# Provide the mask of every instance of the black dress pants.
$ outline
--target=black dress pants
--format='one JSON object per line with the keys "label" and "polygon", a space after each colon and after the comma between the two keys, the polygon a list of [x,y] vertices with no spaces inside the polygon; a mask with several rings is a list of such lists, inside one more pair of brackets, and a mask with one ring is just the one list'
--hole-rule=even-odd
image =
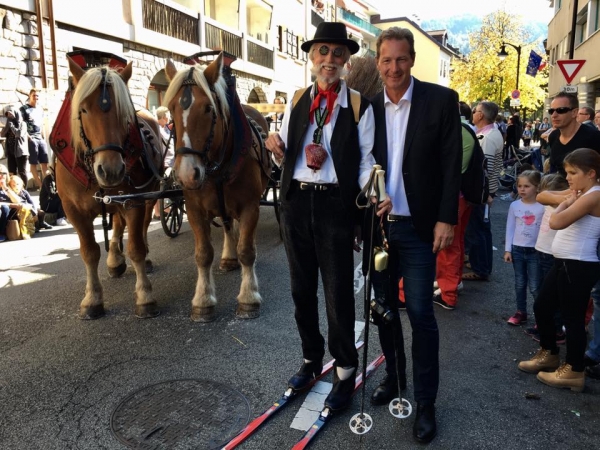
{"label": "black dress pants", "polygon": [[343,205],[338,188],[331,188],[323,191],[307,190],[300,190],[297,182],[292,182],[287,198],[283,200],[281,207],[281,225],[285,247],[289,264],[292,296],[295,307],[295,317],[302,343],[303,358],[310,360],[321,360],[324,355],[324,339],[319,328],[318,303],[317,293],[319,271],[323,284],[328,327],[328,348],[338,367],[358,367],[358,353],[355,347],[354,326],[355,322],[354,271],[353,245],[354,237],[354,210]]}

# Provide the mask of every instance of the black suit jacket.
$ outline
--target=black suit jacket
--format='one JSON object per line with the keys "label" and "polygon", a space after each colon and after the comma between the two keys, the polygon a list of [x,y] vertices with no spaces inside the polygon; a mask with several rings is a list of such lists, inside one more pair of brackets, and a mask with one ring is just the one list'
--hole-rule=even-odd
{"label": "black suit jacket", "polygon": [[[415,228],[420,238],[426,242],[433,242],[433,230],[437,221],[452,224],[457,224],[462,158],[462,139],[457,92],[444,87],[414,79],[413,93],[406,134],[403,164],[403,175],[409,208]],[[372,99],[376,124],[375,141],[373,152],[376,160],[387,173],[388,155],[384,99],[383,91]]]}

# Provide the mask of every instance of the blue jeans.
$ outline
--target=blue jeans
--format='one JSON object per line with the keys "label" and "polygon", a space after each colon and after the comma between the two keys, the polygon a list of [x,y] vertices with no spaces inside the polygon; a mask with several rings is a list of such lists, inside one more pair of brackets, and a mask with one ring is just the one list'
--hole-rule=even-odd
{"label": "blue jeans", "polygon": [[492,270],[493,252],[492,243],[491,224],[489,220],[484,220],[485,209],[485,205],[473,205],[465,236],[465,251],[469,257],[469,262],[474,273],[482,277],[490,277]]}
{"label": "blue jeans", "polygon": [[0,205],[0,235],[6,235],[6,227],[8,218],[10,211],[10,207],[7,205]]}
{"label": "blue jeans", "polygon": [[594,304],[594,310],[592,319],[594,332],[593,333],[593,339],[589,343],[586,355],[596,361],[600,361],[600,280],[593,288],[591,296],[593,300]]}
{"label": "blue jeans", "polygon": [[515,274],[515,286],[517,310],[527,314],[527,286],[535,300],[538,294],[542,280],[539,253],[534,247],[524,247],[513,245],[512,250],[513,267]]}
{"label": "blue jeans", "polygon": [[[439,381],[439,332],[433,309],[432,287],[435,276],[436,255],[432,250],[433,244],[422,241],[418,236],[411,220],[404,220],[395,222],[386,222],[390,258],[389,265],[392,291],[394,300],[398,298],[398,281],[403,278],[407,313],[411,324],[412,334],[413,381],[415,401],[424,404],[433,404],[437,396]],[[392,336],[389,327],[380,326],[380,340],[383,352],[386,358],[386,368],[389,374],[391,368],[395,368],[395,359]]]}

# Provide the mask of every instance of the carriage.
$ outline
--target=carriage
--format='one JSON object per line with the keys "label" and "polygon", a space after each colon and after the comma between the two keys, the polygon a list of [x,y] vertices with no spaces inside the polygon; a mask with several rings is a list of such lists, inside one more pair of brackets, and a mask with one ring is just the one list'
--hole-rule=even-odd
{"label": "carriage", "polygon": [[[93,219],[101,213],[108,256],[107,265],[111,276],[121,276],[126,268],[122,239],[125,226],[129,229],[128,252],[138,276],[136,287],[136,317],[154,317],[158,312],[146,271],[152,270],[152,263],[148,259],[147,231],[155,201],[160,201],[161,222],[167,236],[178,236],[185,212],[194,233],[199,277],[192,305],[192,319],[203,322],[213,320],[216,300],[210,266],[213,253],[208,230],[216,217],[221,218],[226,236],[220,268],[228,271],[242,266],[242,281],[236,314],[240,318],[258,317],[261,300],[254,271],[255,249],[254,239],[260,203],[274,205],[278,219],[278,181],[271,178],[271,163],[263,143],[268,127],[262,115],[240,103],[229,65],[235,58],[221,52],[200,52],[185,60],[190,66],[184,81],[170,60],[167,69],[177,86],[165,95],[176,102],[173,126],[184,135],[173,136],[177,150],[172,174],[165,174],[163,168],[165,149],[156,121],[149,112],[134,108],[126,84],[132,74],[132,64],[110,53],[83,50],[67,54],[73,78],[50,137],[50,143],[58,159],[57,182],[70,219],[79,236],[81,255],[87,268],[88,279],[85,295],[80,307],[80,318],[94,319],[104,314],[102,287],[98,276],[99,248],[93,236]],[[190,114],[212,113],[211,121],[194,120],[188,128],[180,113],[188,108]],[[199,68],[199,57],[212,56],[214,60],[204,68]],[[198,171],[205,171],[207,183],[197,182]],[[209,126],[208,135],[203,135],[200,129]],[[108,230],[112,228],[113,234],[109,242]],[[231,228],[234,219],[239,228]],[[266,198],[270,190],[273,200]],[[203,109],[198,111],[199,100]]]}

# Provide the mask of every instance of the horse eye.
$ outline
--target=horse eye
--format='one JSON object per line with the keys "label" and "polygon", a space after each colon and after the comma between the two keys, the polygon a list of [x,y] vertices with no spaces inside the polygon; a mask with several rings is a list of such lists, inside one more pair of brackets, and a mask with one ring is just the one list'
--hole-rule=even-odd
{"label": "horse eye", "polygon": [[208,104],[205,107],[205,113],[210,113],[212,110],[212,105]]}
{"label": "horse eye", "polygon": [[79,111],[82,112],[80,113],[87,114],[87,110],[83,108]]}

